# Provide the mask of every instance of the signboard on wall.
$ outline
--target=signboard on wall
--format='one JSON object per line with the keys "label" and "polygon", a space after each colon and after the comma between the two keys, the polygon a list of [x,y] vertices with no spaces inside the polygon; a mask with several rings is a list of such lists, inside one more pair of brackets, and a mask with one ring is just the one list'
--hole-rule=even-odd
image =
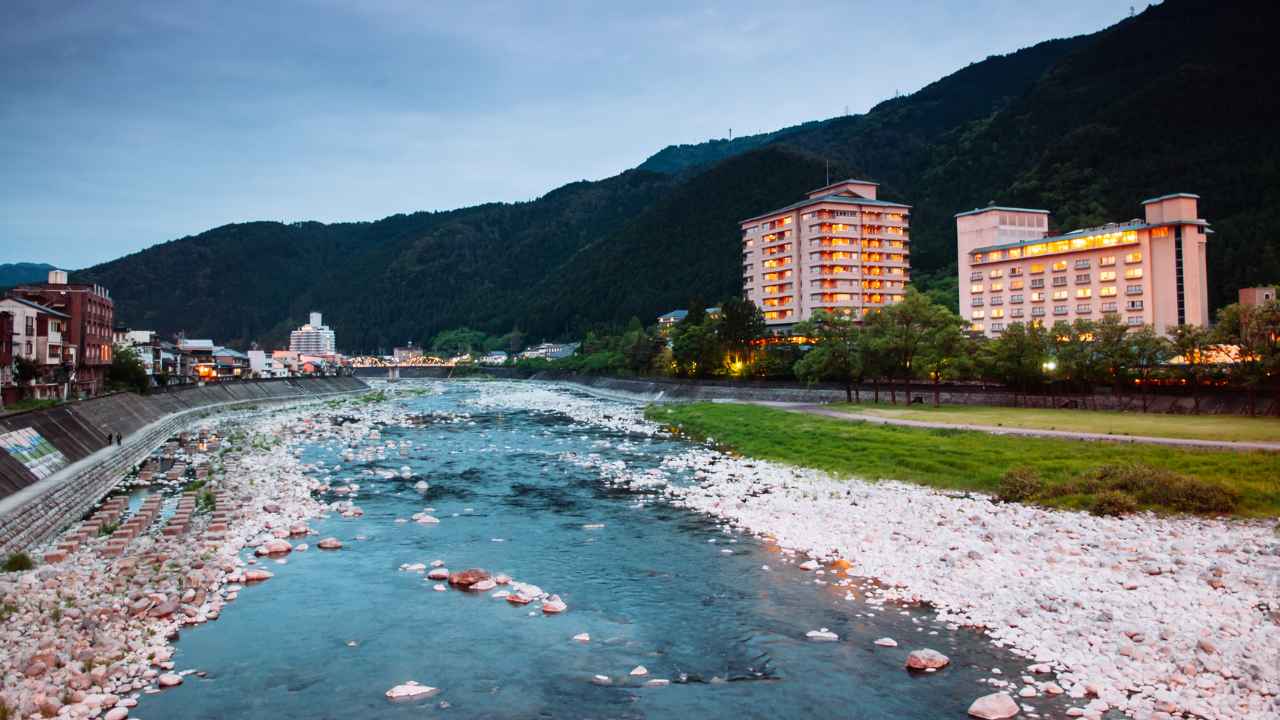
{"label": "signboard on wall", "polygon": [[67,458],[41,435],[31,427],[12,431],[0,433],[0,448],[23,466],[38,479],[42,479],[62,468],[68,464]]}

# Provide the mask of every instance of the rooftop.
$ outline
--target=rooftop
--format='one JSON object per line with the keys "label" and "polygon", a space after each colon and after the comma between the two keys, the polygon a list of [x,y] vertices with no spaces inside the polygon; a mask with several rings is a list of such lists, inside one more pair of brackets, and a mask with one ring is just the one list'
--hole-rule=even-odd
{"label": "rooftop", "polygon": [[1051,214],[1049,210],[1010,207],[1002,206],[989,206],[984,208],[980,208],[956,214],[954,217],[959,217],[993,211],[1021,212],[1030,213],[1039,213],[1047,215]]}
{"label": "rooftop", "polygon": [[1177,193],[1142,201],[1144,205],[1169,199],[1182,197],[1199,200],[1200,196],[1194,194],[1184,193]]}
{"label": "rooftop", "polygon": [[21,304],[51,315],[62,318],[70,319],[70,316],[51,309],[45,306],[14,296],[6,295],[1,300],[12,300]]}
{"label": "rooftop", "polygon": [[862,205],[872,205],[885,207],[908,208],[912,206],[880,200],[873,200],[854,195],[832,194],[804,200],[791,205],[740,222],[746,223],[811,205],[827,202],[832,202]]}

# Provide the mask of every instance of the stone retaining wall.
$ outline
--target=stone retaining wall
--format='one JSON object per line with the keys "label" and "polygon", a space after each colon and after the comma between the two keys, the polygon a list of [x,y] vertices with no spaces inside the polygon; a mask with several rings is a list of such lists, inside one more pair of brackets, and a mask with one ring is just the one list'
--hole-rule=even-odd
{"label": "stone retaining wall", "polygon": [[[302,402],[312,399],[304,394],[292,396],[231,401],[180,410],[150,423],[125,437],[119,446],[104,447],[38,482],[0,500],[0,558],[29,549],[48,539],[86,514],[117,484],[124,474],[148,456],[158,446],[185,426],[197,421],[211,411],[233,409],[255,405]],[[324,397],[338,397],[363,392],[367,389],[361,382],[358,389],[351,389],[349,381],[328,392],[312,394]],[[325,389],[318,385],[308,390]]]}

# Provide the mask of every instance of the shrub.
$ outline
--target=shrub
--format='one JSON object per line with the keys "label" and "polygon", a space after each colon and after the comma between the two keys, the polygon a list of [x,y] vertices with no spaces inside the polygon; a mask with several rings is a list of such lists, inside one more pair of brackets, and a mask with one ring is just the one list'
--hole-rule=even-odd
{"label": "shrub", "polygon": [[1089,508],[1094,514],[1099,515],[1123,516],[1137,511],[1139,506],[1137,499],[1127,493],[1117,490],[1110,490],[1097,496],[1091,504]]}
{"label": "shrub", "polygon": [[1024,465],[1011,468],[1007,470],[997,484],[997,498],[1005,502],[1024,502],[1034,497],[1040,493],[1043,486],[1042,476],[1036,468]]}
{"label": "shrub", "polygon": [[104,523],[99,530],[99,537],[110,536],[119,529],[119,525],[118,521],[113,523]]}
{"label": "shrub", "polygon": [[3,566],[4,572],[13,572],[30,570],[34,567],[34,563],[30,557],[25,553],[17,553],[8,557]]}
{"label": "shrub", "polygon": [[1094,493],[1109,490],[1126,492],[1142,504],[1162,506],[1180,512],[1203,513],[1227,513],[1232,511],[1241,497],[1241,491],[1220,481],[1204,481],[1191,476],[1184,476],[1168,468],[1155,468],[1136,464],[1111,464],[1100,466],[1086,474],[1081,484]]}

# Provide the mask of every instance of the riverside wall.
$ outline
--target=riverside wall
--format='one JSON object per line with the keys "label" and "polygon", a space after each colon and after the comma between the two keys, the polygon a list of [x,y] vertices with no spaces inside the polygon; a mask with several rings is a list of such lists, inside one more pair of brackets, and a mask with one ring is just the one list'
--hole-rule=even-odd
{"label": "riverside wall", "polygon": [[[338,397],[367,391],[367,385],[355,378],[296,378],[228,383],[144,396],[122,393],[0,419],[0,433],[20,431],[36,432],[48,444],[42,447],[60,452],[67,463],[46,476],[37,477],[21,462],[0,449],[0,558],[37,545],[89,511],[118,483],[124,474],[150,454],[158,445],[210,411]],[[107,435],[122,435],[120,445],[107,445]]]}
{"label": "riverside wall", "polygon": [[[623,400],[662,404],[706,402],[757,401],[805,403],[845,402],[845,390],[842,384],[822,383],[811,388],[801,383],[667,379],[604,375],[584,375],[573,373],[539,373],[529,378],[534,381],[575,384],[594,394]],[[940,400],[945,404],[1003,407],[1022,407],[1022,397],[1001,386],[943,384],[940,388]],[[1248,412],[1247,399],[1243,393],[1215,391],[1201,393],[1201,413],[1206,414],[1242,414]],[[1148,413],[1191,414],[1195,399],[1190,395],[1156,394],[1148,393]],[[1026,399],[1031,407],[1076,407],[1083,401],[1079,395],[1049,396],[1042,400],[1041,396],[1033,394]],[[1110,389],[1099,387],[1094,396],[1086,396],[1088,409],[1116,411],[1120,403]],[[934,386],[926,382],[912,384],[910,403],[931,405],[934,401]],[[1142,412],[1141,394],[1133,393],[1123,397],[1126,412]],[[1259,415],[1274,413],[1274,399],[1256,398],[1256,408]],[[869,382],[858,385],[862,401],[871,401],[876,389]],[[889,384],[883,381],[880,385],[880,402],[888,402],[891,397]],[[898,402],[905,403],[907,398],[900,382],[896,389]]]}

